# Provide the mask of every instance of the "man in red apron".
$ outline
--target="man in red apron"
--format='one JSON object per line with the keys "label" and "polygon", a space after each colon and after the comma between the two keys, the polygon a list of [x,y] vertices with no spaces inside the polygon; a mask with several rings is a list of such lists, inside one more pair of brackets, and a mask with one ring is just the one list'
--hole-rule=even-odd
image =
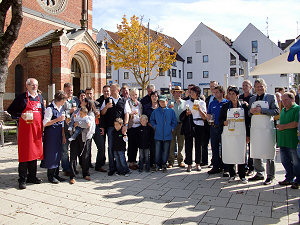
{"label": "man in red apron", "polygon": [[26,82],[26,86],[27,90],[26,92],[17,96],[9,107],[7,111],[15,118],[19,118],[18,143],[18,147],[19,165],[18,169],[19,175],[19,189],[26,189],[26,183],[31,183],[38,184],[43,181],[36,177],[37,167],[37,159],[43,159],[43,144],[42,146],[43,127],[42,123],[44,112],[44,108],[43,99],[41,95],[37,93],[38,87],[38,81],[33,78],[29,78]]}

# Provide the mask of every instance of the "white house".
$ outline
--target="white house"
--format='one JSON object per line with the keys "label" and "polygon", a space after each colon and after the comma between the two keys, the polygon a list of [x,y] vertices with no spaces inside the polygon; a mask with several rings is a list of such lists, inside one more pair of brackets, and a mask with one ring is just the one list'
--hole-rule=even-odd
{"label": "white house", "polygon": [[[183,59],[177,54],[176,60],[173,64],[170,70],[162,73],[157,73],[157,68],[153,68],[152,73],[153,77],[158,74],[158,77],[150,82],[150,83],[155,85],[157,90],[165,94],[169,93],[169,88],[170,82],[173,87],[176,86],[181,86],[183,89]],[[122,86],[122,85],[127,84],[131,88],[136,88],[141,89],[136,80],[133,74],[128,70],[122,68],[115,70],[113,66],[107,66],[107,83],[109,84],[113,83],[117,83]],[[96,38],[98,42],[102,41],[107,42],[115,42],[119,39],[118,34],[113,32],[102,29],[101,28]],[[159,35],[163,35],[165,39],[168,46],[174,48],[174,51],[177,52],[181,46],[181,45],[175,38],[159,33]],[[151,36],[155,34],[155,32],[157,36],[157,31],[150,30],[150,34]],[[110,51],[108,44],[108,52]]]}
{"label": "white house", "polygon": [[[260,64],[273,58],[283,53],[283,51],[273,42],[252,24],[250,23],[241,33],[236,39],[233,43],[232,47],[238,51],[247,59],[250,64],[250,68],[252,68],[256,65]],[[279,87],[286,87],[290,84],[291,80],[289,80],[286,74],[278,74],[274,75],[269,75],[259,76],[266,81],[267,85],[267,92],[275,94],[275,89]],[[253,80],[257,77],[250,77],[250,80]]]}
{"label": "white house", "polygon": [[241,87],[241,82],[242,84],[244,74],[246,70],[247,60],[242,55],[232,48],[232,41],[227,37],[206,26],[205,24],[201,23],[198,26],[181,47],[178,52],[181,57],[185,60],[184,65],[184,89],[190,84],[199,85],[205,95],[208,95],[209,85],[210,80],[214,80],[225,86],[229,84]]}

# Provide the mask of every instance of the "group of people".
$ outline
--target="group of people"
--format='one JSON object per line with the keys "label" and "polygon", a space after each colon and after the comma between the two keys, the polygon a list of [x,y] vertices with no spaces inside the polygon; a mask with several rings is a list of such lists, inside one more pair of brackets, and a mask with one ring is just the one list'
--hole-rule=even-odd
{"label": "group of people", "polygon": [[[257,79],[254,84],[255,95],[252,94],[252,83],[246,79],[243,83],[243,94],[240,95],[238,87],[231,86],[226,91],[215,81],[210,81],[210,87],[211,95],[206,98],[201,94],[201,89],[196,85],[189,84],[187,94],[178,86],[171,90],[172,95],[170,99],[163,95],[159,95],[152,83],[147,86],[147,95],[140,99],[138,89],[129,89],[127,85],[120,88],[119,84],[105,85],[102,90],[103,94],[100,98],[95,100],[92,88],[81,90],[77,97],[73,96],[73,87],[71,83],[65,83],[63,90],[56,93],[53,101],[46,106],[41,94],[38,94],[38,83],[36,79],[31,78],[26,81],[27,91],[17,97],[9,107],[8,112],[15,118],[19,118],[19,134],[18,141],[19,163],[19,189],[26,189],[26,183],[33,183],[37,184],[43,182],[36,176],[37,170],[37,160],[41,160],[41,167],[47,168],[47,176],[50,183],[58,183],[65,180],[59,173],[60,165],[65,176],[69,176],[69,182],[74,185],[79,163],[81,165],[83,178],[87,181],[91,180],[89,169],[94,167],[97,172],[109,172],[107,176],[118,175],[129,176],[131,170],[167,172],[168,168],[174,167],[176,158],[179,167],[186,168],[186,172],[191,172],[195,161],[195,171],[201,171],[202,167],[207,166],[212,167],[207,173],[212,174],[223,172],[223,176],[229,177],[229,182],[236,180],[235,164],[238,164],[238,174],[242,183],[250,181],[263,180],[266,185],[271,184],[275,177],[275,166],[274,161],[276,146],[275,125],[277,129],[277,144],[280,148],[281,159],[286,172],[286,179],[279,185],[289,185],[293,188],[298,189],[300,182],[300,155],[297,149],[298,139],[297,132],[299,117],[299,107],[295,102],[295,95],[289,92],[284,93],[281,100],[276,99],[275,95],[267,94],[266,89],[267,85],[263,79]],[[96,163],[92,166],[91,153],[92,139],[96,143],[97,150]],[[108,140],[107,152],[109,167],[108,171],[104,167],[106,159],[106,136]],[[208,147],[211,142],[212,156],[210,166],[208,158]],[[265,180],[264,173],[263,159],[267,161]],[[274,121],[273,117],[280,114],[279,120]],[[283,106],[280,112],[278,101]],[[185,146],[185,160],[182,153]],[[137,155],[139,151],[139,159],[137,164]],[[247,181],[246,176],[252,176]]]}

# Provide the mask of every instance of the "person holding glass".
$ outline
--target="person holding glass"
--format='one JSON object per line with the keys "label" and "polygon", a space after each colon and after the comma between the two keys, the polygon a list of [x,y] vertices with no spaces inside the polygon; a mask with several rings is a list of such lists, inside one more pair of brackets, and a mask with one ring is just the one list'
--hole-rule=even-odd
{"label": "person holding glass", "polygon": [[18,166],[19,178],[18,180],[19,184],[19,189],[26,189],[26,182],[29,183],[39,184],[43,181],[36,177],[37,167],[37,159],[43,159],[43,147],[42,142],[43,130],[43,126],[42,122],[44,113],[44,109],[43,98],[38,92],[38,81],[33,78],[29,78],[26,82],[27,91],[17,96],[7,110],[10,115],[14,118],[19,118],[18,139],[18,150],[19,168]]}
{"label": "person holding glass", "polygon": [[191,172],[192,164],[192,157],[193,141],[195,138],[195,156],[196,170],[201,172],[201,165],[200,167],[201,157],[201,147],[203,139],[204,129],[204,121],[206,118],[206,105],[204,101],[200,99],[201,89],[197,86],[191,87],[191,94],[190,99],[186,101],[186,109],[181,113],[180,118],[182,122],[182,131],[185,137],[185,151],[186,155],[185,162],[188,166],[187,168],[187,172]]}
{"label": "person holding glass", "polygon": [[43,122],[44,128],[44,142],[43,146],[44,154],[44,158],[43,162],[41,166],[48,169],[47,172],[48,181],[54,184],[57,184],[62,181],[65,181],[65,179],[59,176],[59,166],[63,149],[62,144],[66,142],[65,134],[63,128],[65,117],[65,113],[63,109],[63,105],[67,99],[67,95],[63,91],[59,91],[59,92],[55,94],[54,99],[50,105],[46,108]]}

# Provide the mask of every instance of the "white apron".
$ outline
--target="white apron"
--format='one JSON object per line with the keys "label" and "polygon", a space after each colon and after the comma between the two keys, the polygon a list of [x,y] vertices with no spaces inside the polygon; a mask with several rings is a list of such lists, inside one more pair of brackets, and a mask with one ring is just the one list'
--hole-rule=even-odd
{"label": "white apron", "polygon": [[[276,145],[276,129],[274,128],[274,124],[273,117],[271,116],[259,114],[257,115],[252,115],[250,133],[250,156],[251,158],[262,159],[274,159],[275,155]],[[269,108],[269,105],[267,101],[257,101],[252,104],[251,108],[255,108],[258,104],[259,105],[263,108]]]}
{"label": "white apron", "polygon": [[222,161],[226,164],[245,164],[246,144],[246,136],[245,117],[243,108],[230,108],[227,112],[227,120],[230,121],[228,126],[224,126],[222,136]]}

